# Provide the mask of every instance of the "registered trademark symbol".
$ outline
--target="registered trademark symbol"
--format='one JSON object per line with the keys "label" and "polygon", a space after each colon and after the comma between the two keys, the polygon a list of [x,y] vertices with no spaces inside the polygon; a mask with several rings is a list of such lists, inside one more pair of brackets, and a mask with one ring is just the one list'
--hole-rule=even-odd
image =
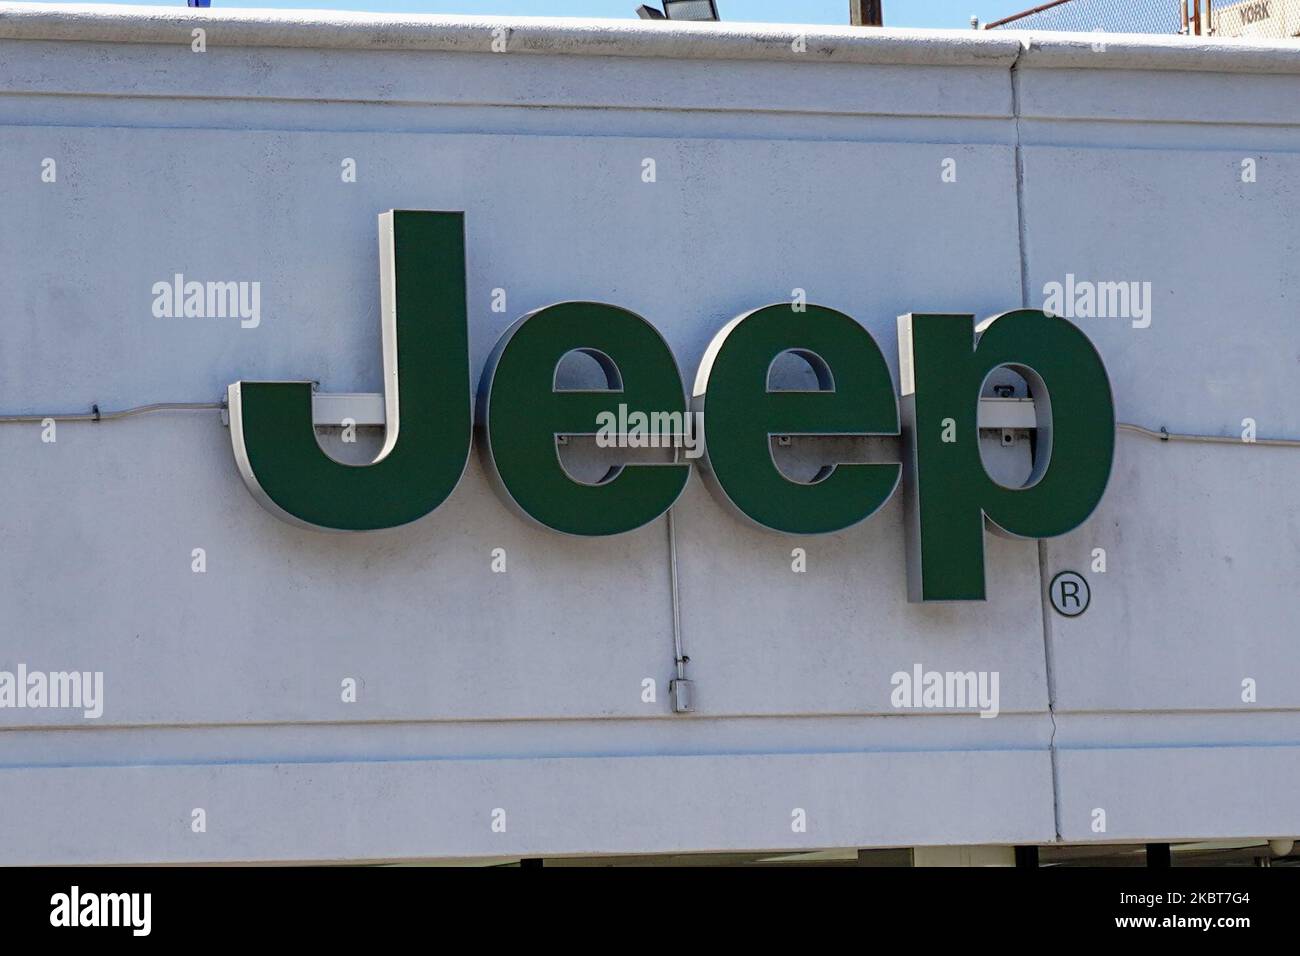
{"label": "registered trademark symbol", "polygon": [[1056,611],[1066,617],[1075,617],[1080,615],[1088,608],[1090,601],[1090,589],[1086,580],[1078,573],[1071,571],[1064,571],[1057,574],[1052,580],[1049,586],[1049,595],[1053,606]]}

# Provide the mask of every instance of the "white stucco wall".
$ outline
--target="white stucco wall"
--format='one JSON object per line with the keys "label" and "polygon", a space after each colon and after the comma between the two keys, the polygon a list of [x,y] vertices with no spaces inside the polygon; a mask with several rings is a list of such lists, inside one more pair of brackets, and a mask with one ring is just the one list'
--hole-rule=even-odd
{"label": "white stucco wall", "polygon": [[[52,445],[35,425],[0,425],[0,467],[9,500],[0,521],[0,669],[103,670],[105,714],[0,709],[0,863],[371,859],[1284,836],[1300,833],[1300,658],[1291,606],[1300,566],[1300,449],[1164,444],[1121,433],[1110,491],[1085,527],[1044,545],[987,536],[989,601],[960,607],[907,604],[901,499],[844,534],[793,540],[738,524],[694,477],[675,510],[683,635],[698,712],[672,715],[667,692],[674,655],[665,521],[616,539],[574,540],[526,526],[492,492],[476,455],[448,503],[415,526],[369,535],[325,535],[277,522],[243,488],[219,414],[209,411],[60,426]],[[1235,435],[1250,416],[1263,436],[1300,437],[1299,243],[1300,47],[1214,41],[1054,36],[819,29],[794,53],[795,28],[0,4],[0,415],[218,400],[235,379],[316,379],[327,392],[380,391],[376,214],[390,208],[465,210],[473,380],[500,332],[524,312],[567,298],[606,300],[645,315],[667,338],[688,383],[711,336],[729,318],[806,288],[810,300],[851,313],[876,336],[897,380],[896,315],[911,311],[994,313],[1040,302],[1043,283],[1066,278],[1152,282],[1152,324],[1079,319],[1107,362],[1120,419],[1175,431]],[[1001,715],[901,712],[890,706],[890,674],[913,667],[1000,672]],[[151,286],[180,272],[188,278],[261,282],[261,322],[153,318]],[[1095,547],[1109,555],[1086,615],[1069,621],[1043,609],[1042,584],[1059,570],[1087,571]],[[808,573],[790,573],[793,546],[807,549]],[[339,700],[343,677],[360,681],[357,703]],[[509,572],[491,573],[491,549],[506,548]],[[207,53],[191,52],[192,27],[206,28]],[[493,288],[507,290],[508,312],[488,308]],[[1242,679],[1258,681],[1258,701],[1241,702]],[[792,809],[807,811],[808,832],[791,832]],[[340,181],[343,158],[357,160],[357,182]],[[43,159],[57,160],[57,183],[41,182]],[[659,682],[656,703],[640,700],[645,677]],[[202,547],[208,571],[191,573],[191,549]],[[1242,159],[1256,160],[1257,182],[1241,182]],[[207,832],[191,832],[192,809],[206,810]],[[644,158],[656,159],[657,183],[641,181]],[[946,158],[957,160],[957,182],[940,182]]]}

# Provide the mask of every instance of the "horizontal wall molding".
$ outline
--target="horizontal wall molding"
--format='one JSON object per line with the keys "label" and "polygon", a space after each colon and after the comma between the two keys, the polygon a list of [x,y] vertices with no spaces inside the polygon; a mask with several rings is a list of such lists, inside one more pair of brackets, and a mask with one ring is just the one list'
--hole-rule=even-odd
{"label": "horizontal wall molding", "polygon": [[[460,116],[461,127],[475,131],[501,124],[501,108],[598,110],[606,121],[626,110],[653,116],[745,114],[773,116],[995,118],[1009,125],[1012,103],[1008,71],[996,64],[972,65],[730,61],[723,66],[718,60],[604,56],[518,56],[494,54],[482,46],[463,51],[296,48],[267,49],[235,43],[219,26],[209,25],[206,53],[194,54],[188,29],[173,31],[167,41],[153,44],[99,41],[17,40],[0,36],[0,104],[9,111],[13,96],[36,95],[52,105],[65,97],[92,97],[96,109],[111,111],[132,100],[181,104],[188,125],[202,125],[205,110],[222,103],[236,105],[244,122],[257,122],[249,108],[273,103],[325,105],[338,116],[351,105],[453,108],[474,111],[472,118]],[[673,82],[664,83],[663,69],[673,69]]]}
{"label": "horizontal wall molding", "polygon": [[[0,769],[0,865],[370,860],[666,853],[718,850],[792,850],[933,843],[941,831],[944,844],[1050,842],[1054,835],[1050,754],[1044,751],[1019,751],[402,761]],[[193,832],[194,810],[204,810],[206,832]],[[802,809],[807,829],[791,826]],[[495,810],[505,830],[492,829]]]}
{"label": "horizontal wall molding", "polygon": [[[996,31],[877,29],[829,26],[801,29],[795,25],[667,23],[592,19],[357,13],[348,12],[206,9],[18,3],[0,5],[0,38],[94,42],[171,44],[184,41],[195,25],[219,32],[211,41],[227,46],[491,53],[493,38],[504,38],[508,53],[577,56],[601,56],[851,63],[898,65],[1068,67],[1260,73],[1300,73],[1300,50],[1293,43],[1221,39],[1193,39],[1180,36],[1108,35],[1102,53],[1093,34]],[[804,37],[804,52],[795,52],[793,39]]]}
{"label": "horizontal wall molding", "polygon": [[[0,38],[138,43],[187,43],[190,30],[199,25],[211,30],[210,43],[232,46],[490,53],[494,38],[504,38],[507,53],[577,56],[602,56],[919,65],[1011,65],[1019,54],[1021,42],[1012,36],[984,35],[971,31],[864,30],[852,27],[746,24],[644,23],[632,20],[534,17],[510,17],[233,9],[229,10],[65,4],[0,4]],[[807,52],[796,52],[792,46],[794,38],[803,36]]]}
{"label": "horizontal wall molding", "polygon": [[[1178,748],[1056,749],[1060,834],[1063,842],[1176,842],[1213,834],[1216,839],[1289,837],[1300,832],[1300,801],[1278,798],[1300,789],[1300,746],[1230,747],[1191,746]],[[1105,832],[1094,829],[1100,819],[1097,811],[1104,811]]]}

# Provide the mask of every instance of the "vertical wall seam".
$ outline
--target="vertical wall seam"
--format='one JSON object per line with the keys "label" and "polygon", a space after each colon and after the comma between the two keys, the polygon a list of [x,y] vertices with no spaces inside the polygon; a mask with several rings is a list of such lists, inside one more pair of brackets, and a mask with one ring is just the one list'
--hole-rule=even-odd
{"label": "vertical wall seam", "polygon": [[[1060,797],[1059,776],[1056,743],[1057,725],[1055,715],[1055,686],[1051,636],[1051,611],[1046,597],[1048,582],[1047,544],[1043,539],[1036,542],[1039,570],[1039,594],[1049,717],[1052,725],[1049,749],[1052,783],[1052,799],[1055,839],[1061,843]],[[1018,249],[1022,308],[1030,308],[1029,277],[1024,189],[1025,171],[1022,137],[1019,63],[1027,48],[1028,41],[1022,41],[1020,48],[1009,69],[1015,142],[1014,147]]]}
{"label": "vertical wall seam", "polygon": [[1058,761],[1055,740],[1058,728],[1055,716],[1055,684],[1051,637],[1051,611],[1046,596],[1049,580],[1047,556],[1047,544],[1045,540],[1038,540],[1037,546],[1039,569],[1039,593],[1043,627],[1044,655],[1048,700],[1049,716],[1052,723],[1052,730],[1049,742],[1049,753],[1051,765],[1054,823],[1056,838],[1059,843],[1062,839],[1061,832]]}
{"label": "vertical wall seam", "polygon": [[1009,70],[1015,140],[1014,152],[1016,189],[1016,204],[1021,295],[1021,308],[1030,308],[1029,297],[1026,228],[1024,202],[1024,161],[1022,145],[1020,87],[1018,66],[1025,49],[1023,43],[1020,52],[1012,63]]}

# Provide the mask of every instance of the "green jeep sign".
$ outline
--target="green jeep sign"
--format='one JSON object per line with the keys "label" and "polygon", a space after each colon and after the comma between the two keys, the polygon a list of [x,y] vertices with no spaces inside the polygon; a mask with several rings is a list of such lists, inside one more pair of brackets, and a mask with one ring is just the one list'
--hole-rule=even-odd
{"label": "green jeep sign", "polygon": [[[529,520],[571,536],[605,536],[635,530],[665,513],[685,489],[691,461],[622,463],[597,482],[576,481],[563,467],[557,444],[568,436],[598,434],[598,424],[631,407],[683,422],[693,410],[702,421],[704,477],[720,501],[741,518],[777,533],[805,535],[839,532],[873,515],[904,481],[906,497],[910,600],[984,600],[984,528],[1032,540],[1065,534],[1086,520],[1101,499],[1110,475],[1114,445],[1114,409],[1107,373],[1095,348],[1080,330],[1063,318],[1032,310],[1014,310],[976,325],[971,315],[910,314],[899,318],[900,406],[887,363],[869,332],[842,312],[818,306],[768,305],[735,318],[715,335],[699,368],[689,407],[674,354],[647,320],[612,304],[567,301],[526,315],[505,331],[488,361],[476,396],[481,447],[489,474],[505,502]],[[235,382],[228,391],[233,449],[244,481],[258,500],[284,520],[330,531],[371,531],[407,524],[435,510],[456,487],[467,463],[474,423],[470,374],[463,213],[392,210],[379,217],[386,426],[385,444],[369,465],[341,464],[323,452],[314,433],[310,382]],[[1032,472],[1022,487],[1009,488],[990,479],[981,458],[977,415],[980,396],[991,373],[1004,367],[1017,372],[1030,386],[1037,414]],[[780,470],[770,449],[774,435],[901,436],[903,462],[827,464],[811,481],[793,481]],[[815,391],[777,390],[769,381],[773,363],[786,352],[805,357],[819,381]],[[608,387],[582,390],[559,388],[556,369],[575,351],[596,360]]]}

